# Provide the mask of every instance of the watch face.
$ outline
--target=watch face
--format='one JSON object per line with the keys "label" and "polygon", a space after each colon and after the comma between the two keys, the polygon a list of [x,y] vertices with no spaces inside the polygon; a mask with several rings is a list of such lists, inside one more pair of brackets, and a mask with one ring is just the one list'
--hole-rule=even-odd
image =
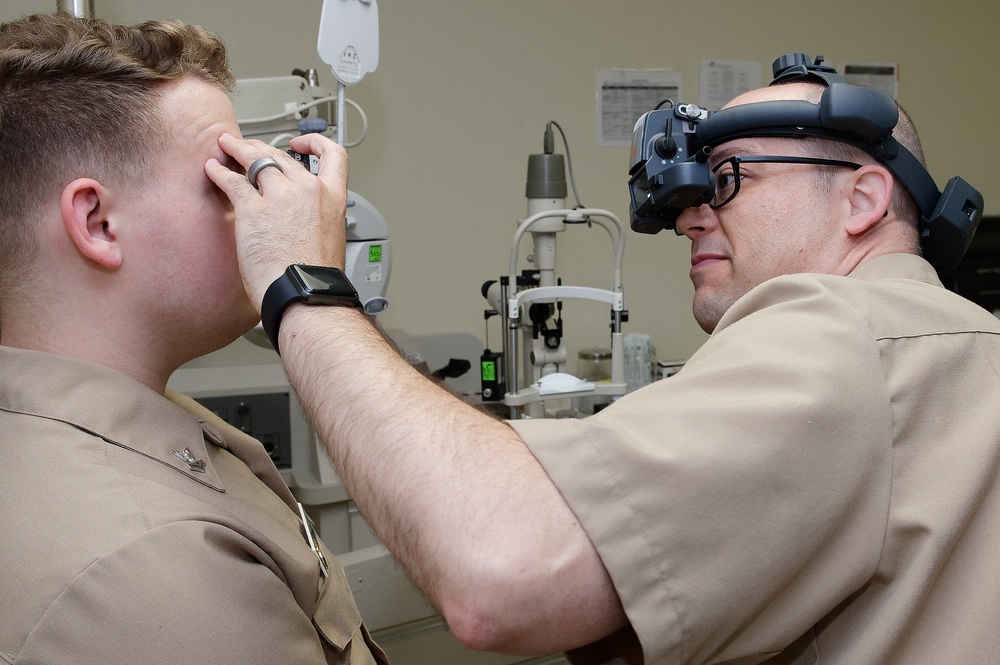
{"label": "watch face", "polygon": [[327,302],[341,304],[355,304],[359,302],[357,292],[344,273],[336,268],[306,265],[296,265],[292,267],[301,284],[305,302],[319,304]]}

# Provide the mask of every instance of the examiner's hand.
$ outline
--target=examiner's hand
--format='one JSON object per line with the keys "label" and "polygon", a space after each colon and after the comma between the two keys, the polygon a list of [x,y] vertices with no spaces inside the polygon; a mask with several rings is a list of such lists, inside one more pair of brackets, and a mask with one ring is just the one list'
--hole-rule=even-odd
{"label": "examiner's hand", "polygon": [[258,190],[253,187],[245,176],[211,158],[206,164],[206,174],[228,197],[234,206],[237,250],[243,282],[251,301],[259,311],[265,290],[291,263],[305,263],[343,268],[345,258],[345,230],[347,167],[347,155],[341,146],[320,134],[308,134],[293,138],[289,145],[297,152],[319,156],[319,173],[315,176],[283,151],[256,140],[245,140],[224,133],[219,140],[220,147],[246,170],[255,159],[266,156],[274,158],[282,170],[271,167],[261,170],[257,177]]}

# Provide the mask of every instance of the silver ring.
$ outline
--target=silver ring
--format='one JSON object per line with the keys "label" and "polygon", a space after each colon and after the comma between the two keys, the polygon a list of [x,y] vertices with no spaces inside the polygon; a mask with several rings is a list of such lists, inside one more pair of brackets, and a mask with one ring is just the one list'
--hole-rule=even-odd
{"label": "silver ring", "polygon": [[261,171],[269,167],[277,168],[280,171],[282,171],[281,166],[273,157],[265,156],[257,159],[252,162],[247,171],[246,176],[249,182],[255,189],[259,190],[259,186],[257,182],[257,178]]}

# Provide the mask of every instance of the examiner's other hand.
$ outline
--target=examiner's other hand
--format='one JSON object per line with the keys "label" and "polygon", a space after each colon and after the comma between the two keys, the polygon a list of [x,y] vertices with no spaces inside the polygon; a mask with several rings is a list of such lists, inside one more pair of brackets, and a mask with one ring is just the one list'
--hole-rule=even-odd
{"label": "examiner's other hand", "polygon": [[346,152],[337,144],[318,133],[295,137],[289,144],[294,151],[319,156],[319,173],[315,176],[283,151],[256,140],[245,140],[224,133],[219,140],[220,147],[246,170],[259,157],[273,157],[281,168],[264,168],[257,176],[258,191],[244,176],[211,158],[205,165],[207,176],[228,196],[234,207],[237,250],[244,285],[251,300],[258,310],[266,289],[290,264],[298,262],[344,268],[347,165]]}

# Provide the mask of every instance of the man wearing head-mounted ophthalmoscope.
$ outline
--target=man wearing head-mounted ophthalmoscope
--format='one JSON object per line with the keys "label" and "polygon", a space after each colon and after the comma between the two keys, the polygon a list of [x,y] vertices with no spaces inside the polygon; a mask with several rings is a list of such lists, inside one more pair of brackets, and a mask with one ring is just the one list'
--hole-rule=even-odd
{"label": "man wearing head-mounted ophthalmoscope", "polygon": [[[655,110],[638,122],[629,180],[633,228],[644,233],[670,228],[690,239],[695,317],[711,337],[676,376],[638,390],[584,420],[492,420],[425,381],[394,353],[356,307],[311,307],[308,293],[276,304],[273,294],[293,262],[342,267],[344,236],[321,232],[321,215],[301,215],[303,197],[312,197],[342,216],[347,162],[319,136],[312,148],[322,155],[318,185],[311,190],[274,168],[259,173],[259,194],[239,175],[210,163],[209,174],[234,202],[243,282],[271,328],[284,365],[352,495],[379,534],[466,645],[521,654],[563,650],[579,663],[942,663],[999,661],[1000,640],[992,620],[1000,610],[1000,581],[991,573],[1000,539],[1000,408],[1000,320],[943,288],[931,264],[953,265],[962,257],[982,212],[982,197],[959,177],[940,191],[925,169],[913,126],[888,96],[844,83],[822,60],[795,56],[775,62],[776,85],[748,93],[714,114],[684,103]],[[261,157],[285,158],[263,146],[224,137],[220,145],[245,167]],[[280,213],[294,197],[300,204],[295,219]]]}

